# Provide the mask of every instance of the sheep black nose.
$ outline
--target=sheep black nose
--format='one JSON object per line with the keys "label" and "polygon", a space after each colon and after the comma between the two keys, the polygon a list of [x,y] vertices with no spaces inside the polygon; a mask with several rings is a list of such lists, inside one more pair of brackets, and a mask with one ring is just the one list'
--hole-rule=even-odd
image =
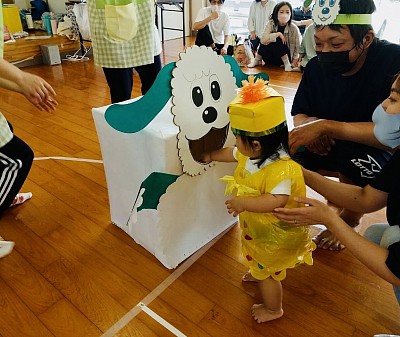
{"label": "sheep black nose", "polygon": [[202,119],[203,117],[204,122],[208,124],[213,123],[217,118],[217,114],[218,116],[217,110],[213,107],[209,106],[211,107],[207,107],[203,112]]}

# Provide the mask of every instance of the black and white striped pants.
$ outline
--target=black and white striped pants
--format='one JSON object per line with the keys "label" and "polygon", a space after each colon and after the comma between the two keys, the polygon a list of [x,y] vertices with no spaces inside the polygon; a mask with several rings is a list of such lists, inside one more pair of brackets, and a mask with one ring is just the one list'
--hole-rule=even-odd
{"label": "black and white striped pants", "polygon": [[0,214],[11,205],[14,198],[20,190],[30,170],[34,156],[32,149],[23,141],[14,135],[12,140],[0,149]]}

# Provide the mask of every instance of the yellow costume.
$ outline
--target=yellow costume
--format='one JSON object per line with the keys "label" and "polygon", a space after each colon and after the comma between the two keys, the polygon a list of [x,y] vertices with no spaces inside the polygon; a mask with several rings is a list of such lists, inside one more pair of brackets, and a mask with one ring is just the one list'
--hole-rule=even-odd
{"label": "yellow costume", "polygon": [[[242,251],[251,274],[255,278],[261,280],[271,277],[279,281],[286,277],[286,269],[294,267],[303,263],[312,265],[312,251],[316,248],[310,237],[308,226],[296,227],[281,221],[270,213],[257,213],[245,211],[239,214],[239,220],[242,231]],[[251,172],[246,169],[246,163],[251,159],[236,151],[238,165],[233,176],[226,176],[221,179],[227,182],[227,193],[242,196],[257,196],[271,192],[284,180],[290,180],[290,193],[288,201],[285,207],[292,208],[302,206],[294,200],[294,196],[305,197],[306,189],[301,167],[287,156],[281,155],[279,159],[273,160],[257,170]],[[243,104],[238,97],[230,104],[229,111],[232,131],[236,134],[241,134],[253,137],[257,137],[273,133],[286,126],[283,98],[273,90],[268,88],[268,96],[259,101],[248,104]]]}
{"label": "yellow costume", "polygon": [[[297,227],[287,224],[277,218],[270,213],[255,213],[246,211],[239,214],[239,220],[242,233],[242,251],[252,276],[261,280],[270,277],[280,281],[286,277],[286,268],[292,268],[303,263],[312,265],[312,251],[316,248],[310,237],[308,227],[303,226]],[[281,182],[286,179],[291,179],[291,194],[285,207],[294,208],[300,204],[293,200],[294,196],[304,197],[306,190],[300,165],[289,158],[279,159],[269,164],[252,174],[245,169],[246,162],[249,158],[237,152],[238,165],[233,177],[225,177],[224,180],[228,182],[227,189],[242,196],[256,196],[269,193]]]}

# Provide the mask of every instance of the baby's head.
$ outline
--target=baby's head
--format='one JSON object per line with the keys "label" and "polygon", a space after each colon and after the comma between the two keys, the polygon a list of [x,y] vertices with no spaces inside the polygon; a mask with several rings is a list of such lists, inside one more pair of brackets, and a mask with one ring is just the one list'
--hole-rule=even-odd
{"label": "baby's head", "polygon": [[258,164],[260,166],[268,158],[275,155],[279,157],[278,151],[281,147],[288,152],[288,132],[285,113],[283,97],[271,88],[265,85],[265,81],[259,80],[254,81],[254,78],[250,77],[249,82],[245,81],[244,86],[240,89],[239,94],[229,106],[229,116],[231,129],[236,138],[236,144],[239,151],[245,155],[253,159],[259,159]]}
{"label": "baby's head", "polygon": [[389,97],[384,100],[375,110],[373,114],[372,119],[375,124],[374,129],[374,133],[379,142],[393,149],[400,147],[400,72],[394,78]]}

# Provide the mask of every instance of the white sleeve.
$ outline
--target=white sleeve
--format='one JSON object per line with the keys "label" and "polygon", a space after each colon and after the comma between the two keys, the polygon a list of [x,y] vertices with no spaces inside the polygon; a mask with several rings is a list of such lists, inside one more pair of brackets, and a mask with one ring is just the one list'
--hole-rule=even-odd
{"label": "white sleeve", "polygon": [[291,193],[291,180],[289,179],[285,179],[276,186],[271,192],[271,194],[277,194],[290,195]]}
{"label": "white sleeve", "polygon": [[200,9],[195,20],[195,22],[199,22],[204,20],[205,19],[209,16],[210,16],[210,13],[208,13],[209,9],[209,7],[205,7]]}

